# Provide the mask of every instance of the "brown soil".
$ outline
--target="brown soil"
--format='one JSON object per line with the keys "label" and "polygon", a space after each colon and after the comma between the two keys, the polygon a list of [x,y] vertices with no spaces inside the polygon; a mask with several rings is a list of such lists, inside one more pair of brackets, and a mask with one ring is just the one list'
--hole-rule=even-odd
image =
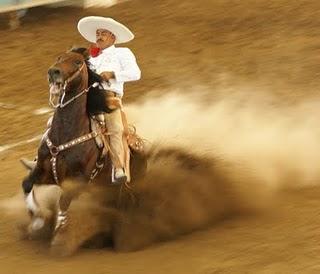
{"label": "brown soil", "polygon": [[[0,83],[0,103],[15,104],[13,108],[0,107],[0,146],[28,139],[43,132],[48,115],[33,116],[31,110],[48,105],[48,89],[46,79],[46,71],[58,55],[73,45],[87,45],[76,31],[76,21],[86,15],[100,15],[118,18],[135,32],[136,38],[130,45],[137,58],[144,77],[139,83],[128,84],[125,99],[126,104],[135,101],[151,91],[158,90],[164,93],[172,89],[188,90],[194,85],[200,85],[212,90],[212,96],[225,96],[226,89],[216,87],[240,87],[246,84],[256,87],[252,92],[257,93],[267,91],[274,96],[276,105],[294,105],[304,100],[317,98],[319,82],[320,16],[320,2],[315,0],[306,1],[270,0],[260,1],[210,0],[188,1],[166,0],[159,1],[135,0],[122,3],[109,9],[85,10],[73,8],[34,8],[23,18],[22,27],[14,32],[6,31],[5,17],[1,18],[0,37],[1,52]],[[0,211],[0,273],[219,273],[320,273],[320,266],[318,262],[319,245],[318,199],[320,188],[314,187],[292,191],[285,191],[276,212],[268,212],[260,216],[240,217],[222,222],[209,229],[178,238],[172,241],[154,245],[144,250],[131,253],[116,253],[111,250],[82,250],[74,257],[60,260],[49,257],[47,246],[19,239],[13,228],[15,224]],[[21,181],[25,173],[18,163],[20,157],[33,157],[37,145],[35,142],[0,153],[1,199],[9,197],[19,190]]]}

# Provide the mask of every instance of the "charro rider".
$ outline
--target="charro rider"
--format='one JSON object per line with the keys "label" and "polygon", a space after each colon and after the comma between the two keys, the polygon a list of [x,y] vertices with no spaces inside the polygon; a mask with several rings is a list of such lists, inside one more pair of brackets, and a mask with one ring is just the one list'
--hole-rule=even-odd
{"label": "charro rider", "polygon": [[[124,93],[124,83],[126,82],[139,80],[141,76],[141,72],[136,62],[136,58],[130,49],[123,47],[115,47],[115,44],[125,43],[131,41],[134,37],[133,33],[125,26],[111,18],[100,17],[96,16],[89,16],[81,19],[78,23],[78,29],[81,35],[88,41],[94,44],[94,50],[91,50],[91,56],[89,60],[90,68],[102,77],[104,81],[102,84],[106,92],[107,102],[111,102],[112,112],[103,114],[105,125],[108,129],[106,137],[109,139],[110,153],[113,165],[113,183],[125,183],[128,178],[125,167],[127,158],[124,141],[124,128],[121,99]],[[27,166],[33,166],[30,161],[23,159],[22,162]]]}
{"label": "charro rider", "polygon": [[141,76],[141,72],[136,62],[136,58],[130,49],[122,47],[115,47],[115,44],[126,43],[133,39],[134,35],[127,27],[111,18],[100,17],[96,16],[89,16],[81,19],[78,23],[78,30],[83,37],[88,41],[95,44],[99,51],[98,55],[89,59],[91,69],[100,75],[104,79],[103,86],[108,96],[114,96],[118,98],[120,103],[117,108],[110,113],[104,115],[106,126],[110,134],[109,138],[111,153],[111,157],[114,168],[114,179],[116,183],[122,183],[127,181],[127,177],[125,171],[125,153],[123,139],[123,133],[124,129],[121,111],[121,99],[124,93],[124,83],[126,82],[139,80]]}

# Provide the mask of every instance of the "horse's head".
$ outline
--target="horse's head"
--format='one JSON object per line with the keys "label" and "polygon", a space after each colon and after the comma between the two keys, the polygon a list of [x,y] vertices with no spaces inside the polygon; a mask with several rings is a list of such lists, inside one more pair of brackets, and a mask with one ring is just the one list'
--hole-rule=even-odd
{"label": "horse's head", "polygon": [[77,95],[77,93],[84,89],[88,88],[88,73],[86,64],[87,54],[86,49],[79,48],[77,49],[73,49],[60,55],[57,59],[55,63],[49,68],[48,73],[48,78],[50,90],[50,103],[55,107],[59,106],[64,98],[69,92],[73,96]]}

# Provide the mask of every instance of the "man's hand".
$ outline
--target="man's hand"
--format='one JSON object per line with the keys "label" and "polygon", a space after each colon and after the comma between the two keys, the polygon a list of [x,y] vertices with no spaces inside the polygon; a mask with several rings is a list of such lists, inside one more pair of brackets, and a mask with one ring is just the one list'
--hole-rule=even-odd
{"label": "man's hand", "polygon": [[104,71],[106,72],[102,72],[100,75],[105,81],[109,81],[110,79],[114,79],[115,77],[114,72],[112,71]]}

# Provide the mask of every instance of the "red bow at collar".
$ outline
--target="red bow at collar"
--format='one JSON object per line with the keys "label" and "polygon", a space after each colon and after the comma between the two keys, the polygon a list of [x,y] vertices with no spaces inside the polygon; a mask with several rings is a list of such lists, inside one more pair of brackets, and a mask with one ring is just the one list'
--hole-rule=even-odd
{"label": "red bow at collar", "polygon": [[95,45],[92,45],[89,49],[89,53],[91,57],[96,57],[100,55],[102,51],[101,50],[100,48]]}

